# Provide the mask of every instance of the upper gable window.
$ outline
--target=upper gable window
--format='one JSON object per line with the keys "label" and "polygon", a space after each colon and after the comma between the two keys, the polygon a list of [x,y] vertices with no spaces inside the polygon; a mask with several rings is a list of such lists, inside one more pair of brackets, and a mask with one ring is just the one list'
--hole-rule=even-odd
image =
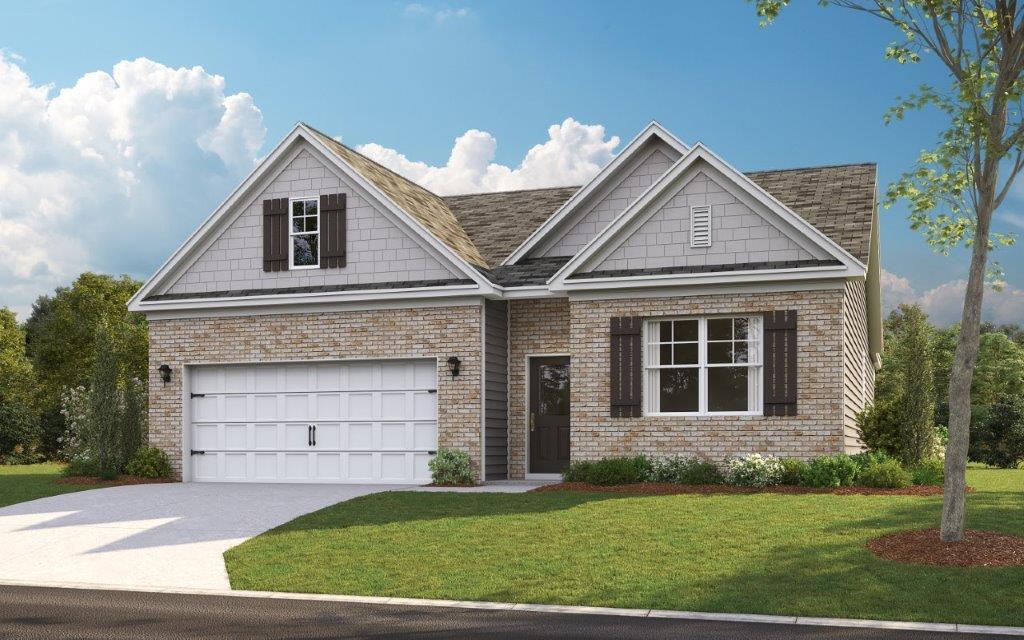
{"label": "upper gable window", "polygon": [[311,268],[319,268],[319,203],[317,198],[310,199],[296,199],[291,201],[290,214],[290,244],[289,248],[290,268],[294,269]]}

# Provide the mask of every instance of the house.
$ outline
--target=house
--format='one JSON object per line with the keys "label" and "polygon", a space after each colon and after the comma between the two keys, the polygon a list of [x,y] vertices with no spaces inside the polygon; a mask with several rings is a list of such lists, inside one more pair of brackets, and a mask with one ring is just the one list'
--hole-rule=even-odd
{"label": "house", "polygon": [[652,122],[585,186],[439,197],[303,123],[298,125],[158,270],[130,302],[130,309],[147,314],[150,334],[150,441],[166,451],[183,480],[285,482],[427,482],[429,459],[440,446],[466,450],[481,480],[557,475],[572,460],[645,452],[654,456],[695,455],[718,461],[750,451],[800,457],[860,450],[853,418],[872,398],[881,340],[875,165],[861,164],[741,173],[702,144],[689,146]]}

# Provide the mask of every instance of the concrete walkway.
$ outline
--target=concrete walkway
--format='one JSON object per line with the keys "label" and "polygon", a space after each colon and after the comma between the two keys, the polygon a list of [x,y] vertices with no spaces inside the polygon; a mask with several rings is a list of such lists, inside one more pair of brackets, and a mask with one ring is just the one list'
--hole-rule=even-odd
{"label": "concrete walkway", "polygon": [[[423,487],[387,485],[212,484],[176,483],[124,486],[59,495],[0,508],[0,580],[28,583],[52,583],[56,582],[133,587],[229,589],[229,583],[222,556],[224,551],[258,534],[310,512],[349,499],[378,492],[398,490],[437,490]],[[526,491],[538,483],[501,483],[472,489],[476,491]]]}

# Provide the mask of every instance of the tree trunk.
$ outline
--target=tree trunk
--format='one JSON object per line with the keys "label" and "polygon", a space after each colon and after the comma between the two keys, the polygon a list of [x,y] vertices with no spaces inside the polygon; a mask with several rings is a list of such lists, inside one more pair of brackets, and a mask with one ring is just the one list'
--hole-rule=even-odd
{"label": "tree trunk", "polygon": [[994,178],[982,188],[982,201],[977,211],[977,222],[959,335],[957,341],[949,386],[949,409],[948,442],[945,455],[945,473],[940,538],[944,541],[962,541],[964,536],[966,472],[971,414],[971,385],[979,348],[980,321],[985,283],[990,224],[994,207]]}

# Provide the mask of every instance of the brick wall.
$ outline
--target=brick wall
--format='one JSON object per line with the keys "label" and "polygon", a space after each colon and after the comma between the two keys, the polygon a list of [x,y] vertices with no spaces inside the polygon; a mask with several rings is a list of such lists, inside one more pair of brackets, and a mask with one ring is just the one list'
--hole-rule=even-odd
{"label": "brick wall", "polygon": [[[264,362],[359,358],[438,358],[438,444],[442,447],[457,447],[468,452],[478,475],[481,453],[481,308],[477,306],[427,308],[162,320],[150,320],[150,380],[150,443],[168,453],[177,476],[181,475],[182,411],[182,372],[184,365],[200,363]],[[454,379],[447,370],[446,358],[456,354],[462,361],[460,375]],[[166,363],[175,371],[170,384],[161,383],[157,367]]]}
{"label": "brick wall", "polygon": [[[710,295],[675,298],[587,301],[573,300],[570,304],[569,342],[572,360],[572,381],[571,454],[573,459],[592,459],[643,452],[657,456],[697,455],[721,462],[734,455],[756,452],[803,458],[843,451],[844,422],[843,417],[843,289],[762,294]],[[796,309],[798,313],[798,415],[793,417],[731,416],[725,417],[648,417],[619,419],[609,417],[609,322],[614,316],[640,316],[647,317],[725,313],[753,313],[774,309]]]}
{"label": "brick wall", "polygon": [[510,301],[509,339],[510,343],[509,380],[509,478],[521,480],[526,472],[526,417],[527,413],[526,368],[528,355],[561,354],[569,353],[569,304],[567,298]]}

